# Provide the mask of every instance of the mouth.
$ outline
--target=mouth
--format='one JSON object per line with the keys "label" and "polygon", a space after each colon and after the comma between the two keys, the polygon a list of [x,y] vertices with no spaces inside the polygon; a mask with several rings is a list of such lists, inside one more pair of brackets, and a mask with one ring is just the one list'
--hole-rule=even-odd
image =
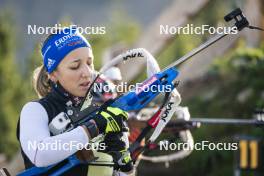
{"label": "mouth", "polygon": [[80,84],[80,87],[83,89],[88,89],[90,85],[90,84],[89,80],[88,82],[83,82],[85,83]]}

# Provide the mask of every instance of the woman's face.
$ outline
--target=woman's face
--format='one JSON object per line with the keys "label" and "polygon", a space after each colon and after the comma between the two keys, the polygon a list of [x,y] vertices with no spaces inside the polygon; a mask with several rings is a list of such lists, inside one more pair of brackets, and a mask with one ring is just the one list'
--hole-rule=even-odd
{"label": "woman's face", "polygon": [[87,47],[82,47],[77,49],[76,49],[71,52],[67,55],[65,57],[60,63],[55,71],[54,71],[50,74],[50,78],[53,82],[57,82],[57,81],[62,85],[64,89],[70,93],[75,96],[84,97],[92,81],[92,75],[94,70],[93,59],[93,54],[91,49]]}

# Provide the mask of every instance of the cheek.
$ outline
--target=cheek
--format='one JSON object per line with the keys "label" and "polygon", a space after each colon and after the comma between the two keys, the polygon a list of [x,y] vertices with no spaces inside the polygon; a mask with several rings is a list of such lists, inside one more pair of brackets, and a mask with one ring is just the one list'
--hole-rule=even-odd
{"label": "cheek", "polygon": [[69,72],[65,73],[62,77],[62,82],[63,80],[64,84],[71,87],[74,87],[79,84],[77,84],[80,77],[80,73],[79,75],[78,72],[74,71],[76,72]]}

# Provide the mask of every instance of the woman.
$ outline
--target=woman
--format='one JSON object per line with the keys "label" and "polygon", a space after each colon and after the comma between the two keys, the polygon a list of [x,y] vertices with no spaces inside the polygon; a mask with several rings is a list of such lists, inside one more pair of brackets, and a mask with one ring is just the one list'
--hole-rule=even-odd
{"label": "woman", "polygon": [[[81,101],[84,97],[93,79],[94,74],[93,55],[91,47],[87,40],[73,28],[66,28],[58,32],[49,36],[44,42],[42,48],[43,65],[36,71],[34,76],[35,80],[35,90],[42,98],[38,100],[29,102],[25,104],[21,112],[18,126],[17,135],[21,144],[22,154],[26,169],[34,166],[41,167],[45,167],[62,161],[80,150],[79,146],[84,146],[88,144],[91,139],[102,133],[106,134],[119,133],[123,125],[123,121],[127,119],[127,113],[118,108],[106,107],[94,116],[91,120],[80,126],[68,132],[54,136],[50,133],[49,124],[56,115],[66,111],[67,106],[72,106],[79,107]],[[87,166],[81,165],[70,170],[62,175],[87,175]],[[74,142],[82,145],[73,145],[69,147],[65,148]],[[54,144],[58,144],[55,150]]]}

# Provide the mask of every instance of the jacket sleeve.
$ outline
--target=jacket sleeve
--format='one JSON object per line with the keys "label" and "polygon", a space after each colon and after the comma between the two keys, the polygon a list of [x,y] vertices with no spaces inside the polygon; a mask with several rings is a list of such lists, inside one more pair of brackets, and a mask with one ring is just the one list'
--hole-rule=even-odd
{"label": "jacket sleeve", "polygon": [[23,106],[20,116],[20,141],[22,149],[31,162],[38,167],[43,167],[60,162],[84,147],[89,141],[88,137],[86,133],[82,127],[78,127],[68,132],[58,135],[54,136],[50,136],[48,124],[48,115],[45,109],[40,103],[36,102],[30,102]]}

